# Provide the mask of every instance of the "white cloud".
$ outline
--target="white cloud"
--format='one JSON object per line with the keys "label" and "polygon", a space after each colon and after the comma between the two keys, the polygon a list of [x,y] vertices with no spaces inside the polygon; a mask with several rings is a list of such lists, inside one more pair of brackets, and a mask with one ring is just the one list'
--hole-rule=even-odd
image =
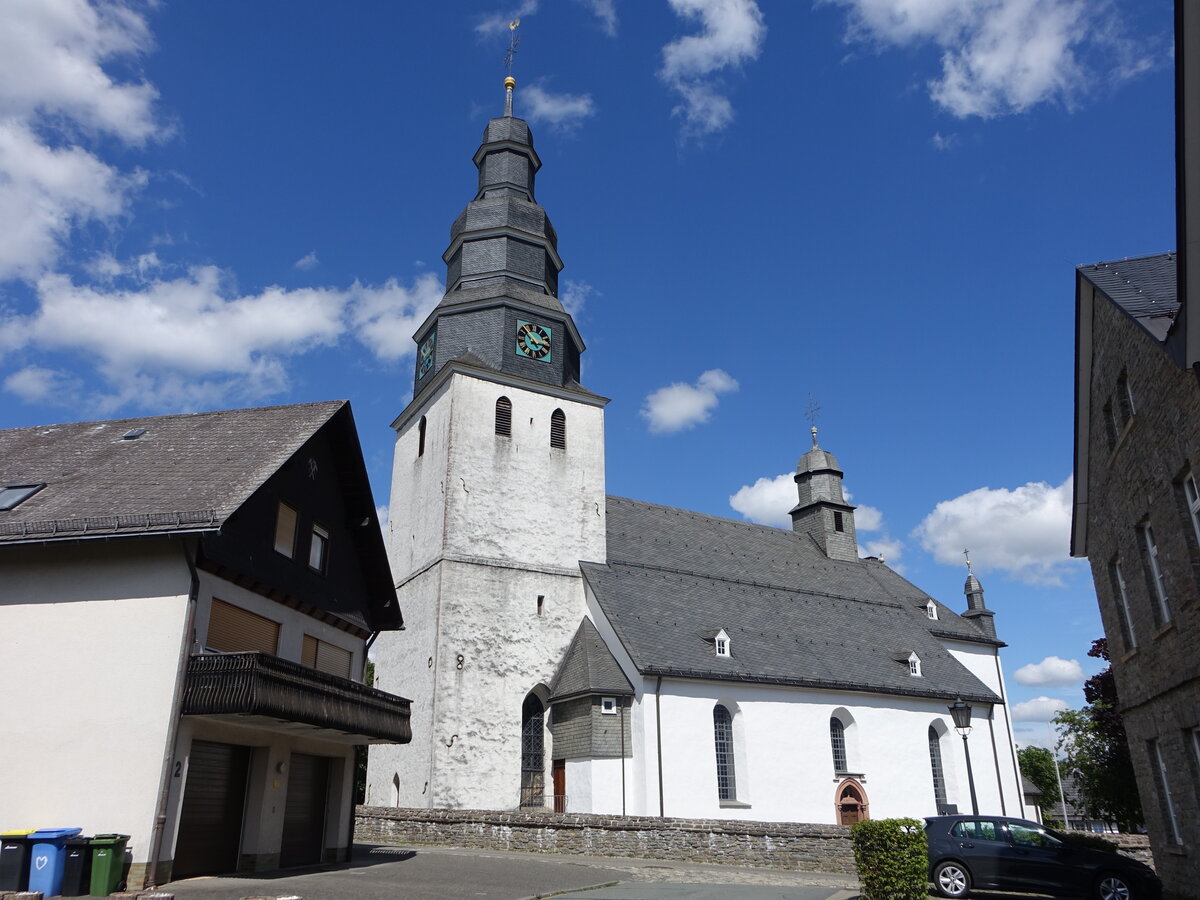
{"label": "white cloud", "polygon": [[878,539],[864,542],[860,545],[859,552],[860,557],[877,557],[884,561],[894,570],[902,572],[904,567],[899,564],[905,547],[902,541],[885,535]]}
{"label": "white cloud", "polygon": [[589,297],[598,292],[588,283],[580,281],[565,280],[560,299],[567,312],[574,317],[578,317],[582,311]]}
{"label": "white cloud", "polygon": [[935,132],[931,139],[931,143],[935,149],[947,151],[957,146],[959,142],[958,135],[954,133],[944,135],[939,132]]}
{"label": "white cloud", "polygon": [[[863,40],[882,45],[905,46],[932,44],[941,51],[942,74],[927,83],[932,99],[956,117],[991,116],[1023,112],[1040,103],[1056,102],[1068,107],[1105,77],[1115,82],[1135,76],[1150,66],[1151,51],[1136,46],[1108,0],[856,0],[818,0],[847,9],[849,16],[848,40]],[[1088,58],[1103,59],[1102,67],[1084,62]]]}
{"label": "white cloud", "polygon": [[377,518],[381,529],[386,535],[389,518],[389,506],[385,504],[376,506]]}
{"label": "white cloud", "polygon": [[525,16],[531,15],[538,10],[538,0],[524,0],[521,3],[504,11],[493,13],[480,18],[475,25],[475,33],[481,37],[493,36],[503,34],[507,35],[511,22]]}
{"label": "white cloud", "polygon": [[597,18],[603,31],[610,37],[616,37],[618,29],[618,21],[615,6],[615,0],[576,0],[587,7]]}
{"label": "white cloud", "polygon": [[380,287],[364,287],[356,283],[349,292],[351,300],[350,320],[359,340],[382,360],[394,361],[414,353],[412,335],[442,298],[444,291],[441,281],[433,273],[425,273],[418,277],[411,287],[405,287],[392,278]]}
{"label": "white cloud", "polygon": [[798,495],[793,473],[788,472],[771,478],[761,477],[752,485],[744,485],[729,497],[730,506],[747,520],[760,524],[784,528],[790,528],[791,519],[788,513],[796,504]]}
{"label": "white cloud", "polygon": [[647,419],[652,433],[670,433],[691,428],[698,424],[708,421],[718,402],[718,394],[738,390],[738,382],[722,370],[714,369],[702,373],[695,384],[675,383],[657,390],[646,397],[640,414]]}
{"label": "white cloud", "polygon": [[1069,559],[1069,531],[1071,516],[1072,481],[1070,477],[1056,488],[1044,482],[1032,483],[1013,489],[983,487],[938,504],[912,533],[940,564],[962,565],[964,549],[969,549],[977,573],[999,570],[1019,580],[1033,584],[1061,584],[1063,574],[1079,561]]}
{"label": "white cloud", "polygon": [[720,90],[716,73],[726,69],[735,69],[759,55],[766,31],[762,13],[755,0],[668,0],[673,11],[683,19],[701,24],[702,32],[681,37],[663,47],[663,64],[658,74],[666,84],[681,95],[683,101],[673,112],[683,117],[685,134],[700,136],[722,130],[731,123],[734,115],[732,104]]}
{"label": "white cloud", "polygon": [[1015,704],[1012,708],[1013,722],[1050,722],[1060,712],[1070,707],[1064,700],[1043,696]]}
{"label": "white cloud", "polygon": [[595,113],[595,107],[590,95],[577,95],[549,92],[537,84],[531,84],[520,91],[520,101],[526,107],[523,111],[526,118],[536,124],[540,123],[549,125],[552,129],[560,131],[569,131],[579,126],[582,121]]}
{"label": "white cloud", "polygon": [[876,508],[865,505],[859,505],[854,512],[856,532],[867,532],[880,530],[883,526],[883,516],[881,511]]}
{"label": "white cloud", "polygon": [[123,173],[82,146],[85,139],[105,134],[133,147],[170,133],[155,117],[156,90],[149,83],[118,83],[103,69],[106,62],[135,60],[153,46],[144,18],[120,3],[104,2],[92,5],[82,0],[6,0],[3,7],[4,27],[0,29],[0,280],[14,278],[34,279],[54,264],[73,229],[90,222],[109,223],[126,210],[131,197],[147,180],[142,172]]}
{"label": "white cloud", "polygon": [[316,267],[319,263],[316,251],[313,250],[293,263],[293,267],[301,271],[308,271]]}
{"label": "white cloud", "polygon": [[68,405],[72,399],[78,395],[81,385],[79,380],[63,372],[38,366],[30,365],[10,375],[3,382],[3,389],[30,404]]}
{"label": "white cloud", "polygon": [[1016,670],[1013,677],[1018,683],[1028,686],[1060,687],[1079,685],[1084,679],[1084,674],[1078,661],[1073,659],[1065,660],[1055,656],[1048,656],[1039,663],[1026,665]]}

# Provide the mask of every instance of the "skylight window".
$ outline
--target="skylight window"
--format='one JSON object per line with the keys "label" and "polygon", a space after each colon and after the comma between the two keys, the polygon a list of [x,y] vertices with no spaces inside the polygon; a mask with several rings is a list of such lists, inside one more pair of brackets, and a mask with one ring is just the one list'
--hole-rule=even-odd
{"label": "skylight window", "polygon": [[11,510],[45,487],[46,483],[8,483],[0,491],[0,511],[6,511]]}
{"label": "skylight window", "polygon": [[142,428],[133,428],[128,431],[122,436],[121,440],[126,441],[132,441],[137,439],[146,433],[146,429]]}

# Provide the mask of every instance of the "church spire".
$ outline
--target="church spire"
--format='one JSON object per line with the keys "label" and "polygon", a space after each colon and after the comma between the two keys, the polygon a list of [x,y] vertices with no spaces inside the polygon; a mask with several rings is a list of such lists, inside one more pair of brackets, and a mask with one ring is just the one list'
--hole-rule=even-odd
{"label": "church spire", "polygon": [[798,504],[790,511],[794,532],[808,533],[831,559],[858,560],[858,553],[854,515],[854,506],[846,503],[842,486],[843,473],[833,455],[819,447],[815,422],[815,409],[810,401],[812,448],[799,459],[795,479],[798,491]]}
{"label": "church spire", "polygon": [[967,572],[967,578],[964,585],[964,593],[967,599],[967,610],[962,614],[964,618],[972,620],[979,629],[988,637],[995,638],[996,634],[993,618],[996,613],[986,607],[983,588],[979,580],[973,573],[969,550],[963,550]]}

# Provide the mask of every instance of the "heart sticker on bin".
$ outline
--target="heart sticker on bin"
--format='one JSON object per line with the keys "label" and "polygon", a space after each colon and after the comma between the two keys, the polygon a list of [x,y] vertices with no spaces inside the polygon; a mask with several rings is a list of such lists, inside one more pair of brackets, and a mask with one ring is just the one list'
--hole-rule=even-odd
{"label": "heart sticker on bin", "polygon": [[34,862],[35,868],[40,871],[40,870],[44,869],[49,862],[49,857],[45,855],[35,857]]}

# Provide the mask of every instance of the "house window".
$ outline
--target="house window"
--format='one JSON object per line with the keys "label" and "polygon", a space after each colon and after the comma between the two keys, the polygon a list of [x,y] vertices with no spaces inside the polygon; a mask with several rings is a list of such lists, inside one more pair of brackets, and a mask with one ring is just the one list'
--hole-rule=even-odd
{"label": "house window", "polygon": [[45,483],[38,483],[20,484],[10,483],[0,489],[0,511],[9,511],[32,496],[45,487]]}
{"label": "house window", "polygon": [[914,653],[909,656],[907,662],[910,676],[917,677],[922,677],[921,664],[919,657]]}
{"label": "house window", "polygon": [[1147,740],[1146,745],[1158,792],[1160,810],[1171,843],[1179,846],[1182,842],[1177,817],[1166,771],[1163,761],[1158,740]]}
{"label": "house window", "polygon": [[287,504],[281,502],[278,506],[274,542],[274,549],[279,553],[289,558],[293,558],[295,551],[295,542],[297,526],[297,512]]}
{"label": "house window", "polygon": [[617,711],[616,697],[601,697],[601,713],[607,715],[615,715]]}
{"label": "house window", "polygon": [[302,664],[342,678],[351,679],[352,652],[320,640],[312,635],[304,634],[301,659]]}
{"label": "house window", "polygon": [[836,532],[844,532],[844,526],[843,513],[840,511],[834,511],[834,527]]}
{"label": "house window", "polygon": [[1154,606],[1156,622],[1160,626],[1170,621],[1172,617],[1167,595],[1164,574],[1159,561],[1157,544],[1151,524],[1147,521],[1140,526],[1146,557],[1147,573],[1156,602]]}
{"label": "house window", "polygon": [[830,739],[835,773],[840,774],[848,772],[844,726],[840,719],[835,716],[830,718]]}
{"label": "house window", "polygon": [[507,437],[511,436],[512,410],[512,405],[510,400],[506,397],[502,396],[496,401],[495,408],[495,435]]}
{"label": "house window", "polygon": [[1113,593],[1117,600],[1117,606],[1118,618],[1125,647],[1127,651],[1136,648],[1136,639],[1133,627],[1126,583],[1118,560],[1114,558],[1110,564],[1110,576],[1113,586]]}
{"label": "house window", "polygon": [[940,737],[935,727],[931,725],[928,730],[928,743],[936,807],[938,813],[942,814],[947,805],[946,789],[942,759],[940,748]]}
{"label": "house window", "polygon": [[717,775],[718,799],[724,801],[736,801],[736,788],[732,718],[729,710],[723,704],[717,704],[713,709],[714,731],[714,741]]}
{"label": "house window", "polygon": [[550,447],[558,449],[566,449],[566,430],[565,415],[561,409],[557,409],[551,414],[550,437]]}
{"label": "house window", "polygon": [[308,565],[310,569],[322,574],[326,572],[328,561],[330,540],[328,530],[314,523],[312,530],[312,537],[310,547]]}
{"label": "house window", "polygon": [[274,655],[277,653],[280,627],[279,623],[214,597],[210,606],[209,621],[204,644],[206,649],[222,652],[243,652],[258,651]]}
{"label": "house window", "polygon": [[714,638],[714,644],[716,655],[723,657],[731,657],[730,646],[730,639],[726,632],[722,628]]}
{"label": "house window", "polygon": [[931,620],[937,620],[938,618],[937,606],[931,598],[926,605],[926,609],[927,617]]}
{"label": "house window", "polygon": [[419,422],[418,429],[418,448],[417,457],[423,456],[425,449],[427,422],[426,416],[422,416]]}

